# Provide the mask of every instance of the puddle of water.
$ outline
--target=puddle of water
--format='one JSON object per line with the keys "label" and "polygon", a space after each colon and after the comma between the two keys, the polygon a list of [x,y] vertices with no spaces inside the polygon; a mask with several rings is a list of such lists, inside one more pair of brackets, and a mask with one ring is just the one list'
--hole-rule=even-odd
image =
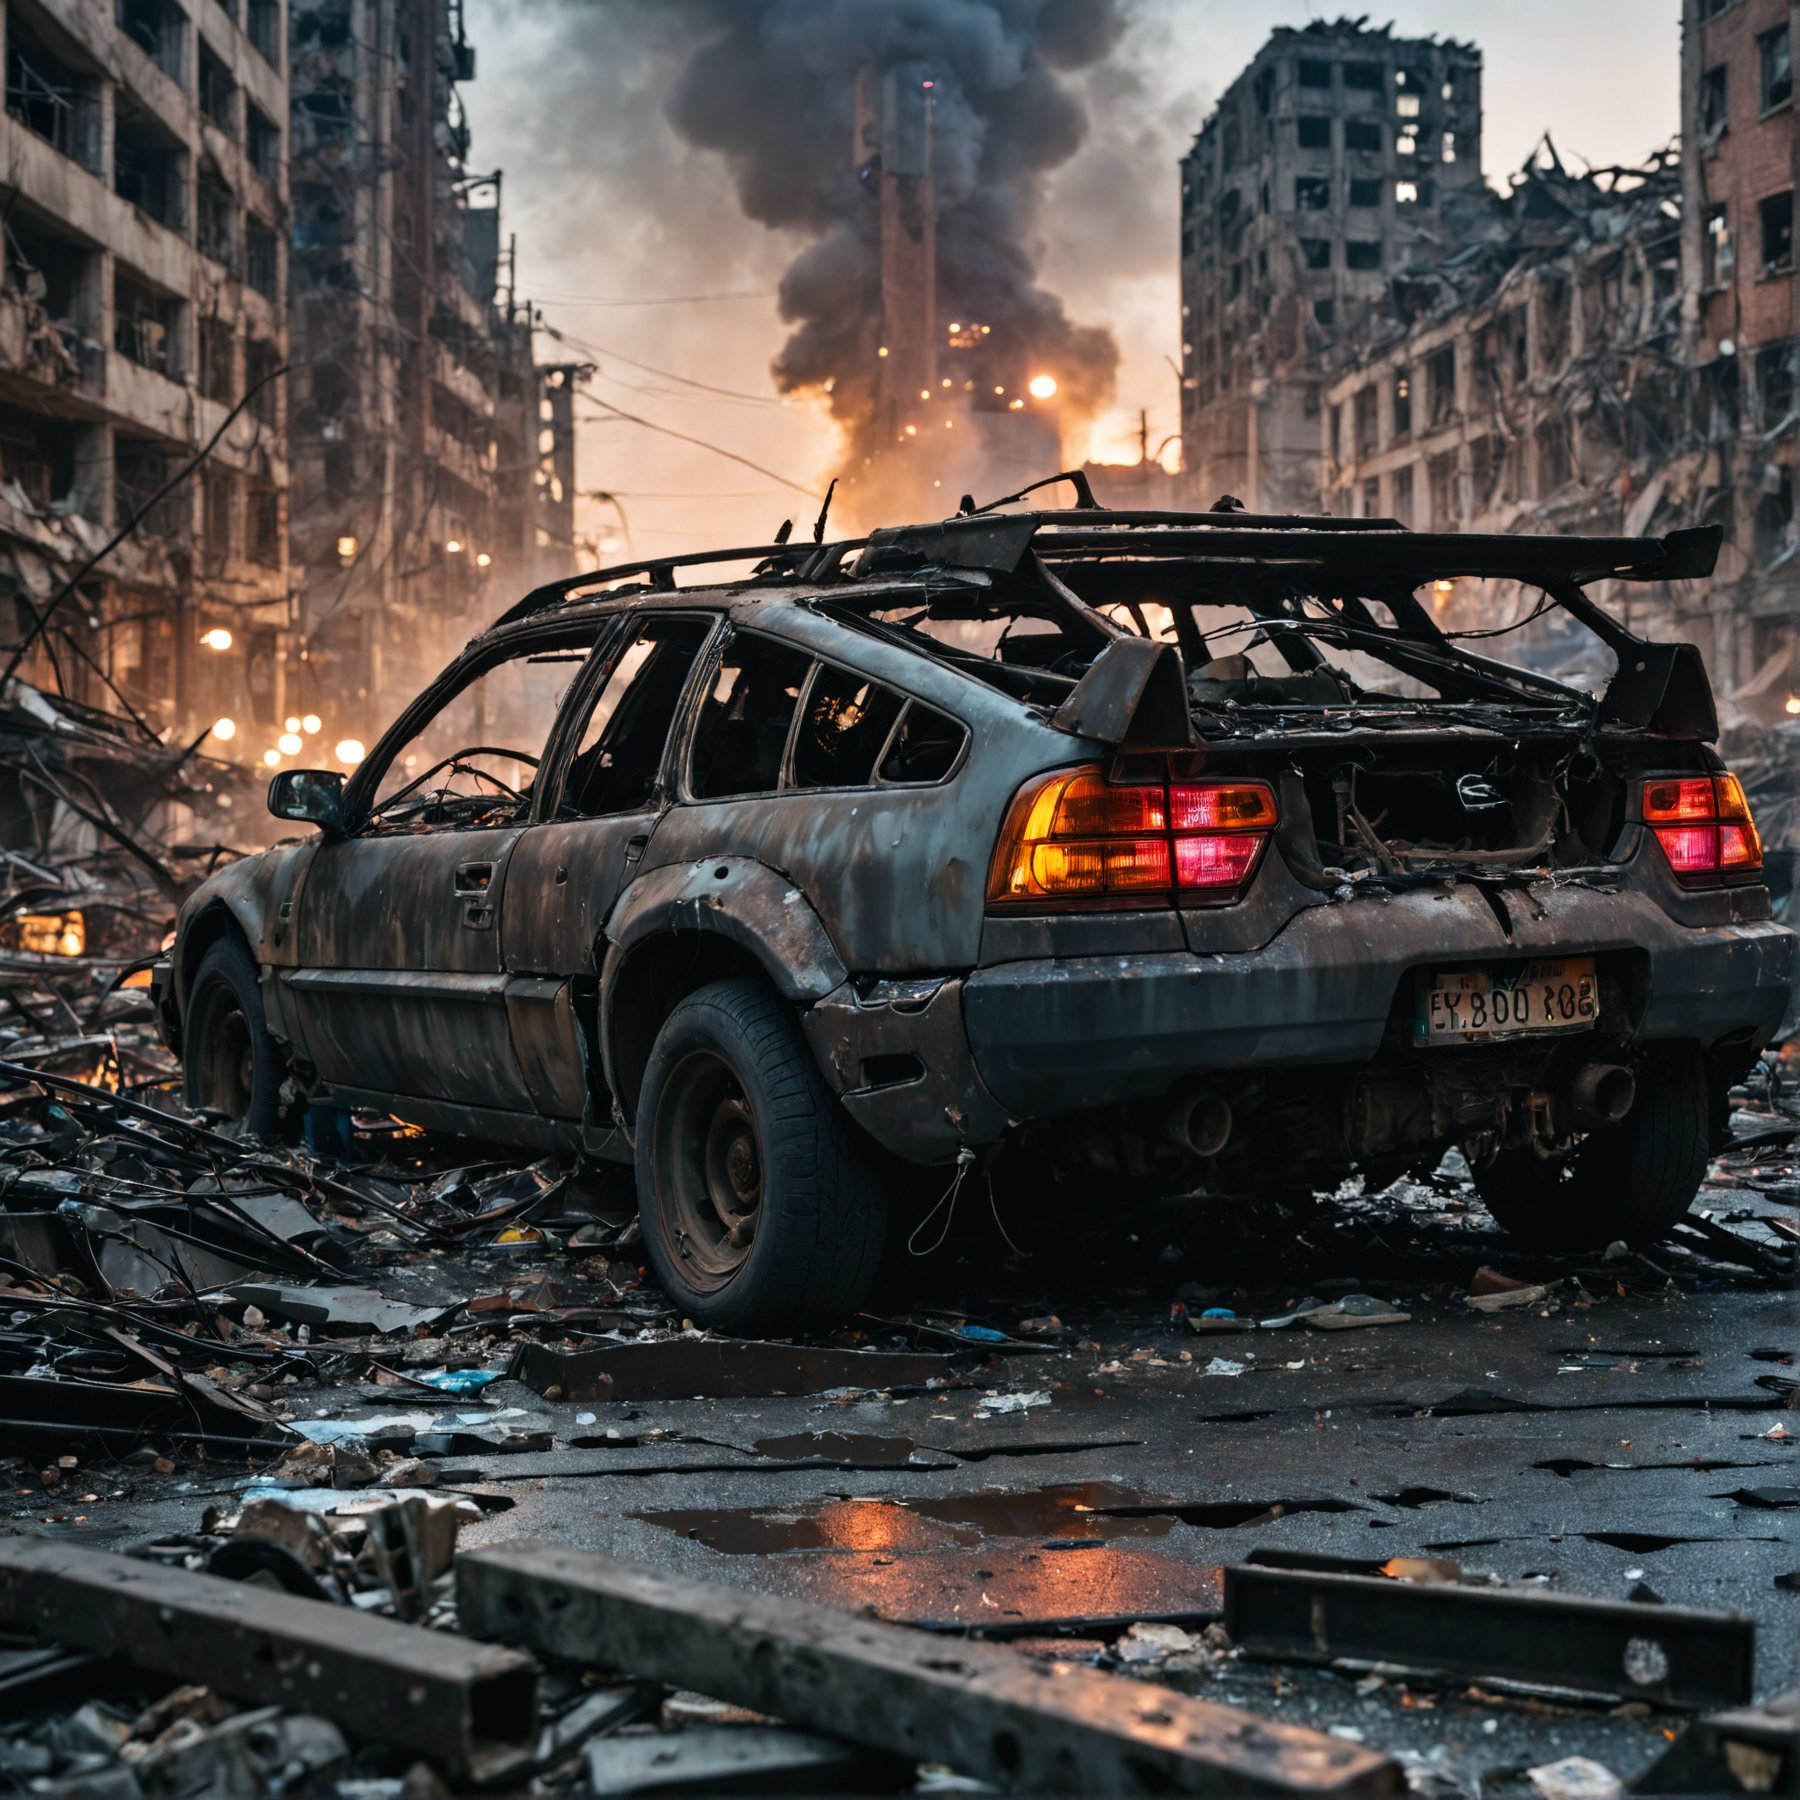
{"label": "puddle of water", "polygon": [[686,1509],[645,1512],[630,1516],[688,1537],[722,1553],[763,1555],[805,1551],[913,1553],[952,1546],[976,1547],[994,1540],[1030,1539],[1059,1548],[1165,1536],[1179,1523],[1198,1529],[1226,1530],[1268,1523],[1290,1513],[1356,1511],[1350,1503],[1329,1499],[1251,1500],[1188,1504],[1150,1499],[1121,1483],[1093,1481],[1019,1490],[991,1489],[969,1494],[903,1499],[832,1499],[796,1508]]}

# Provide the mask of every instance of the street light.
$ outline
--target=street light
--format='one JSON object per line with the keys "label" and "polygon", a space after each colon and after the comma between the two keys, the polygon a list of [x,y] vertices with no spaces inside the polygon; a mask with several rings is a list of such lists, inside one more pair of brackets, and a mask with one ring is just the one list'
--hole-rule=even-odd
{"label": "street light", "polygon": [[201,645],[215,651],[222,652],[231,649],[234,640],[232,632],[225,627],[217,626],[209,629],[201,634],[199,641]]}
{"label": "street light", "polygon": [[333,753],[340,762],[354,765],[364,759],[366,752],[363,742],[352,737],[338,742]]}
{"label": "street light", "polygon": [[322,718],[315,713],[309,713],[301,719],[301,729],[308,735],[317,735],[322,728]]}
{"label": "street light", "polygon": [[1041,374],[1031,378],[1028,384],[1028,391],[1033,398],[1040,400],[1049,400],[1058,393],[1058,383],[1052,375]]}
{"label": "street light", "polygon": [[215,721],[210,734],[222,742],[228,742],[235,737],[237,729],[236,722],[227,715]]}
{"label": "street light", "polygon": [[298,755],[303,747],[301,738],[297,733],[285,732],[277,739],[277,746],[280,752],[285,755]]}

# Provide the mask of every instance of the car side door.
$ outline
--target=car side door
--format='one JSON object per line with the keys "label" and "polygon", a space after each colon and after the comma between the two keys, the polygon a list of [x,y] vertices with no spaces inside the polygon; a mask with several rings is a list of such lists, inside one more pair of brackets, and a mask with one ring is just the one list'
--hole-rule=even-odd
{"label": "car side door", "polygon": [[473,650],[401,718],[347,793],[347,835],[320,844],[293,910],[296,966],[282,977],[310,1057],[330,1088],[347,1099],[404,1096],[474,1111],[531,1111],[508,1029],[499,921],[511,860],[535,814],[540,767],[562,702],[579,683],[599,633],[591,621],[578,633],[551,631]]}
{"label": "car side door", "polygon": [[581,986],[596,994],[602,928],[624,881],[641,858],[668,799],[669,742],[694,671],[720,621],[716,613],[653,611],[625,622],[606,658],[571,702],[543,785],[543,816],[513,851],[501,912],[506,1004],[527,1094],[536,1111],[560,1119],[581,1119],[599,1088],[594,1046],[585,1039]]}

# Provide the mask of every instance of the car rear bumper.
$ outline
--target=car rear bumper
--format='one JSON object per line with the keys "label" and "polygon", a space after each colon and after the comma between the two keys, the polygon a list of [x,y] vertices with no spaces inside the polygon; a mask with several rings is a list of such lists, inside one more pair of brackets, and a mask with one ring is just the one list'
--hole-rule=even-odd
{"label": "car rear bumper", "polygon": [[1419,972],[1561,954],[1615,953],[1636,975],[1628,1035],[1635,1041],[1766,1042],[1781,1025],[1793,981],[1795,937],[1768,921],[1693,927],[1676,924],[1648,895],[1570,887],[1498,894],[1510,931],[1484,894],[1465,886],[1315,906],[1299,914],[1268,945],[1251,952],[1035,959],[979,969],[963,983],[962,1011],[975,1067],[987,1092],[1020,1119],[1159,1094],[1182,1075],[1216,1069],[1365,1063],[1377,1055],[1398,1001]]}

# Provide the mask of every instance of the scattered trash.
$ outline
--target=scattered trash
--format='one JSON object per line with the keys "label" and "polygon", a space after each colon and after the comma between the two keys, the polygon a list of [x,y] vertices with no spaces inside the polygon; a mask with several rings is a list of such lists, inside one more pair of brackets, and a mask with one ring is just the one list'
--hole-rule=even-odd
{"label": "scattered trash", "polygon": [[1546,1800],[1611,1800],[1625,1792],[1620,1778],[1601,1763],[1579,1756],[1569,1756],[1556,1762],[1527,1769],[1526,1775],[1536,1793]]}
{"label": "scattered trash", "polygon": [[1515,1280],[1484,1266],[1473,1276],[1466,1303],[1477,1311],[1492,1312],[1532,1306],[1542,1303],[1560,1286],[1559,1282],[1531,1283]]}

